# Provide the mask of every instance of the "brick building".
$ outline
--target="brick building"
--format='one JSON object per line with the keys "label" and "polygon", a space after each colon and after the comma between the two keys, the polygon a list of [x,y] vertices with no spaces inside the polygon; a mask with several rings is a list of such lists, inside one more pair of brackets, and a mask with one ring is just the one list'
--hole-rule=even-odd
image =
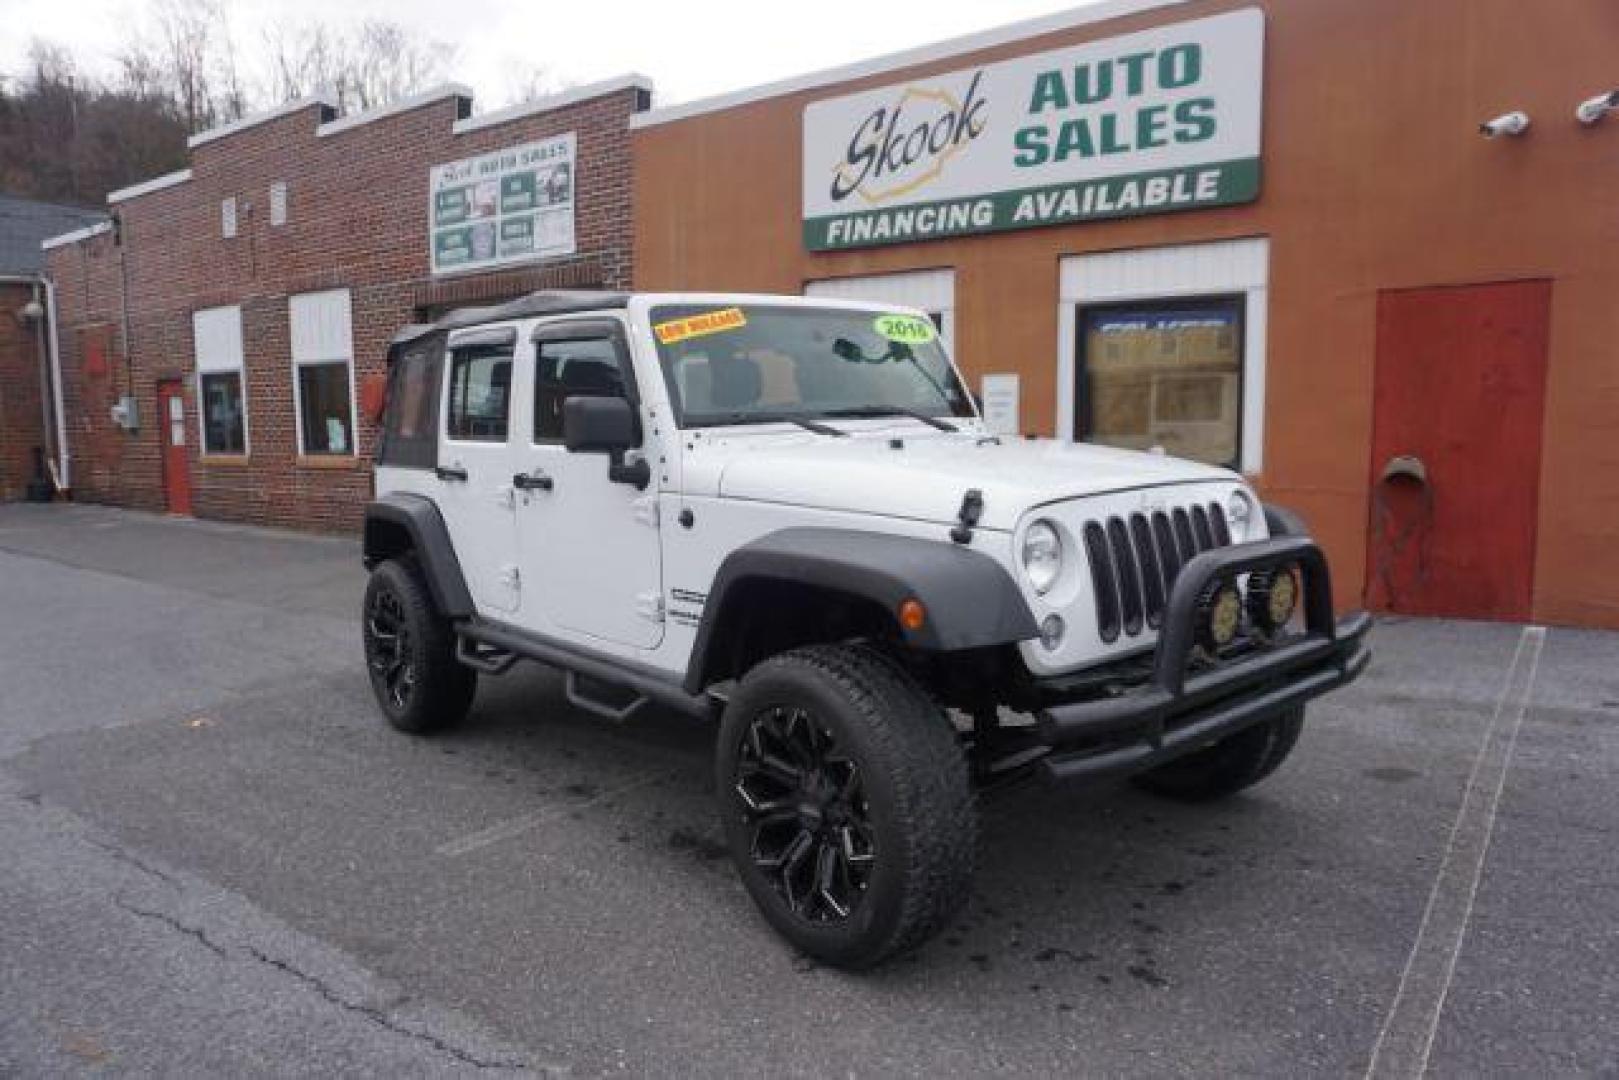
{"label": "brick building", "polygon": [[649,82],[631,75],[497,112],[473,116],[469,90],[443,87],[373,111],[341,117],[324,100],[308,99],[192,137],[189,168],[110,194],[111,220],[45,241],[48,272],[60,295],[59,322],[73,495],[79,499],[217,518],[329,530],[354,529],[371,490],[370,461],[386,342],[400,326],[458,305],[500,301],[543,287],[625,287],[631,282],[628,121],[651,102]]}
{"label": "brick building", "polygon": [[[38,468],[47,477],[50,463],[58,461],[51,396],[46,392],[51,383],[47,316],[51,299],[45,282],[41,244],[44,239],[71,229],[93,225],[105,217],[95,210],[0,195],[0,502],[23,497]],[[36,453],[42,459],[36,467]]]}

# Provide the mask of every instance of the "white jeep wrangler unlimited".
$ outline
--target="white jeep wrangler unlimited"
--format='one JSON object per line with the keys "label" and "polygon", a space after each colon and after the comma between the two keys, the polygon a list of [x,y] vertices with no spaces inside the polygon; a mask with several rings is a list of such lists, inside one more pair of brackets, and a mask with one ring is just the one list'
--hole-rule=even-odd
{"label": "white jeep wrangler unlimited", "polygon": [[746,887],[775,929],[808,954],[841,967],[865,967],[920,944],[941,927],[968,892],[975,854],[975,786],[1035,773],[1065,783],[1122,775],[1173,799],[1213,799],[1256,783],[1282,763],[1298,738],[1307,700],[1355,678],[1367,663],[1364,614],[1334,622],[1327,564],[1294,515],[1261,504],[1237,474],[1165,456],[991,436],[930,323],[919,311],[770,295],[541,293],[502,306],[467,310],[400,332],[391,347],[388,395],[365,534],[364,646],[372,685],[390,723],[415,734],[454,724],[470,707],[479,673],[498,674],[523,657],[563,669],[573,705],[619,721],[649,703],[717,720],[716,792],[725,837]]}

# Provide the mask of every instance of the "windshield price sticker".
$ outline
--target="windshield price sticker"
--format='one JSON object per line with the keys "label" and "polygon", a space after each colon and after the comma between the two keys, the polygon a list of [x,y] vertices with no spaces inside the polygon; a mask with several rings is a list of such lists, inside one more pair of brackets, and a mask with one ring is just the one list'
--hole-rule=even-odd
{"label": "windshield price sticker", "polygon": [[902,344],[922,344],[932,341],[935,336],[935,328],[931,320],[922,317],[898,314],[878,316],[873,325],[877,333],[889,341]]}
{"label": "windshield price sticker", "polygon": [[662,322],[654,325],[653,330],[660,344],[669,345],[692,338],[738,329],[747,325],[745,314],[738,306]]}

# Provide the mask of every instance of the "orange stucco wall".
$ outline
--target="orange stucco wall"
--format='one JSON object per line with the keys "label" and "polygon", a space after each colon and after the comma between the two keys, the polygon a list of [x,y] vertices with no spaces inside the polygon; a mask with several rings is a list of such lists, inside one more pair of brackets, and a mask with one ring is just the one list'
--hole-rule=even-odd
{"label": "orange stucco wall", "polygon": [[[1271,238],[1263,490],[1303,512],[1333,558],[1339,603],[1359,602],[1365,561],[1377,293],[1384,289],[1545,277],[1554,281],[1534,599],[1537,620],[1619,627],[1619,143],[1619,115],[1588,129],[1572,119],[1576,102],[1619,84],[1619,4],[1607,0],[1268,0],[1255,4],[1203,0],[1024,40],[1019,43],[642,128],[634,136],[636,283],[641,288],[722,288],[796,292],[810,279],[948,266],[956,270],[957,353],[969,375],[1012,370],[1022,374],[1024,430],[1053,434],[1056,421],[1058,260],[1072,254],[1252,236]],[[1252,205],[814,255],[803,248],[800,223],[801,111],[809,101],[1251,5],[1267,11],[1263,191]],[[1519,108],[1535,119],[1526,137],[1486,141],[1476,133],[1479,120]]]}

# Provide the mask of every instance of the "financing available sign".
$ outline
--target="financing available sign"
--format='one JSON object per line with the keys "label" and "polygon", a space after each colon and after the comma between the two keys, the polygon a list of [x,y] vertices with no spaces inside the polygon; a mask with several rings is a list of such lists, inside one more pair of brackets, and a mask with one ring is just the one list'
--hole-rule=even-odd
{"label": "financing available sign", "polygon": [[430,245],[432,273],[439,274],[489,268],[575,253],[575,133],[571,133],[433,167],[430,171]]}
{"label": "financing available sign", "polygon": [[803,228],[809,250],[833,250],[1241,203],[1257,199],[1260,181],[1264,15],[1258,8],[1243,10],[950,73],[811,104],[804,110]]}

